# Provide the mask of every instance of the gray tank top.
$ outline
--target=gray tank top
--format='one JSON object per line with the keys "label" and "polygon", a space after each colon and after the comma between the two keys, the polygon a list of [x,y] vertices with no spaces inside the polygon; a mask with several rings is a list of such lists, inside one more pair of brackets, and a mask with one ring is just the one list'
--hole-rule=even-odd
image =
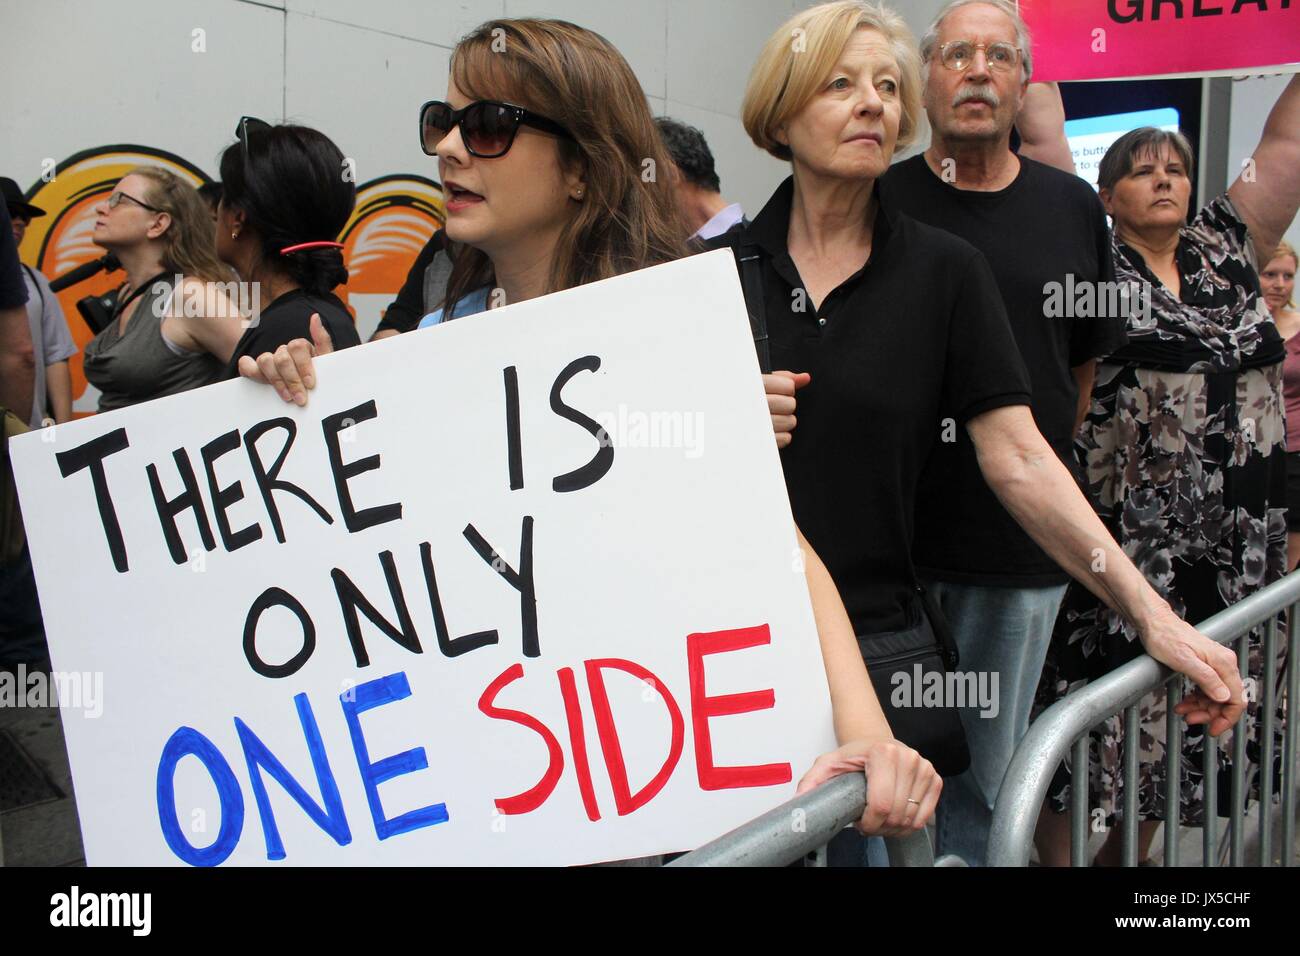
{"label": "gray tank top", "polygon": [[138,305],[128,323],[124,334],[119,334],[120,320],[114,320],[88,343],[84,351],[83,361],[87,381],[100,390],[99,411],[104,412],[203,386],[221,380],[223,367],[217,358],[206,352],[178,355],[163,338],[159,315],[172,292],[173,280],[159,280],[153,282],[148,290],[140,296]]}

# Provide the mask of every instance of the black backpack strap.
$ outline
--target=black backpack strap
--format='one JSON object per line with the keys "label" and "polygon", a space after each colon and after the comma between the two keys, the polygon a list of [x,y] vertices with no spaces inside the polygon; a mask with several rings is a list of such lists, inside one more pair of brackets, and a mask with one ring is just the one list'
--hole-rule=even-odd
{"label": "black backpack strap", "polygon": [[929,621],[937,641],[945,667],[949,671],[955,671],[960,661],[959,649],[952,635],[951,628],[946,615],[933,594],[918,583],[916,587],[922,606],[922,612]]}
{"label": "black backpack strap", "polygon": [[736,247],[735,252],[752,332],[761,372],[766,374],[772,371],[765,310],[761,256],[760,249],[754,245],[744,245]]}

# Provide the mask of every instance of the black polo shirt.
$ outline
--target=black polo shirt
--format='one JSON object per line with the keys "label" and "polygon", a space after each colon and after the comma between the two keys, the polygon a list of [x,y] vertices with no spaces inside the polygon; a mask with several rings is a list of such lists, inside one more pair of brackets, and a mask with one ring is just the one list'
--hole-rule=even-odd
{"label": "black polo shirt", "polygon": [[811,383],[797,393],[797,426],[782,459],[795,520],[832,573],[859,636],[910,627],[920,619],[911,554],[914,500],[920,474],[943,429],[942,410],[952,409],[959,429],[968,419],[998,407],[1029,404],[1030,387],[992,274],[982,255],[966,242],[880,205],[874,221],[871,259],[814,308],[786,247],[794,185],[792,177],[782,184],[747,231],[717,237],[714,247],[757,247],[763,267],[765,309],[774,369],[811,373]]}
{"label": "black polo shirt", "polygon": [[[879,187],[889,206],[970,242],[983,253],[992,268],[1021,355],[1031,376],[1033,417],[1046,440],[1077,477],[1073,441],[1078,395],[1072,368],[1116,350],[1127,341],[1123,315],[1076,315],[1077,309],[1047,309],[1051,285],[1074,289],[1114,279],[1105,211],[1094,189],[1081,178],[1022,157],[1020,172],[1010,185],[999,191],[964,190],[939,178],[920,155],[894,165],[882,179]],[[970,437],[961,429],[936,448],[920,481],[917,503],[914,556],[923,577],[987,586],[1042,587],[1066,583],[1068,576],[1017,524],[984,481]]]}

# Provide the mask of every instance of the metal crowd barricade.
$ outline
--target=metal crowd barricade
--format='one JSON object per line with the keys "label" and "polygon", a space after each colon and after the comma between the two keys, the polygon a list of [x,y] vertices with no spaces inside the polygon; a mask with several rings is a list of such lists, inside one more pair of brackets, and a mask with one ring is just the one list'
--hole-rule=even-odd
{"label": "metal crowd barricade", "polygon": [[[1028,866],[1036,823],[1055,770],[1071,747],[1071,866],[1088,865],[1088,733],[1099,722],[1123,712],[1125,719],[1124,780],[1137,779],[1138,750],[1139,703],[1148,694],[1166,687],[1166,807],[1177,808],[1182,752],[1182,718],[1173,713],[1185,680],[1146,655],[1083,687],[1052,706],[1034,722],[1018,748],[1004,778],[995,807],[988,856],[990,866]],[[1287,647],[1286,684],[1281,693],[1287,709],[1281,780],[1281,857],[1283,866],[1290,866],[1295,854],[1296,766],[1297,729],[1293,704],[1300,695],[1300,667],[1296,666],[1300,642],[1300,572],[1296,572],[1220,612],[1198,626],[1206,636],[1225,645],[1235,641],[1240,672],[1246,676],[1249,635],[1263,625],[1264,679],[1257,690],[1261,742],[1258,765],[1261,801],[1259,834],[1260,865],[1271,866],[1274,847],[1272,812],[1275,717],[1277,706],[1277,626],[1279,612],[1287,611]],[[1229,815],[1229,863],[1237,867],[1245,864],[1246,733],[1248,716],[1244,714],[1234,733]],[[1216,866],[1220,858],[1217,786],[1211,785],[1217,769],[1218,739],[1205,735],[1204,866]],[[1124,786],[1122,840],[1124,866],[1137,865],[1137,786]],[[1164,866],[1178,866],[1180,823],[1176,811],[1164,823]]]}
{"label": "metal crowd barricade", "polygon": [[[839,776],[743,825],[727,834],[667,864],[671,866],[736,866],[747,867],[784,866],[815,852],[819,864],[825,865],[824,847],[838,832],[861,816],[866,801],[866,779],[860,772]],[[961,866],[961,862],[955,858],[934,859],[927,831],[923,830],[904,838],[890,838],[885,841],[891,866]]]}

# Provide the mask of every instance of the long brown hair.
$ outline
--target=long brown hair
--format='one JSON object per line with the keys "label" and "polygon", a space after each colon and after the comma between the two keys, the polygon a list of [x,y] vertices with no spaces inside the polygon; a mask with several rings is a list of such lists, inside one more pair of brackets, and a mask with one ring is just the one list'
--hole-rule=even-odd
{"label": "long brown hair", "polygon": [[[473,99],[505,99],[557,121],[572,133],[574,140],[558,139],[561,164],[578,164],[585,174],[586,192],[579,209],[559,236],[546,292],[554,292],[686,256],[688,233],[673,197],[669,159],[639,83],[623,56],[603,36],[565,21],[536,19],[502,19],[486,22],[462,39],[452,54],[450,74],[457,88]],[[444,302],[453,304],[470,291],[495,284],[491,261],[485,253],[471,247],[459,246]]]}
{"label": "long brown hair", "polygon": [[173,273],[214,282],[225,282],[233,279],[233,273],[217,256],[212,218],[209,208],[192,185],[167,169],[155,166],[137,166],[126,175],[136,175],[148,180],[146,199],[149,204],[167,213],[172,221],[161,237],[163,245],[162,261],[164,268]]}

